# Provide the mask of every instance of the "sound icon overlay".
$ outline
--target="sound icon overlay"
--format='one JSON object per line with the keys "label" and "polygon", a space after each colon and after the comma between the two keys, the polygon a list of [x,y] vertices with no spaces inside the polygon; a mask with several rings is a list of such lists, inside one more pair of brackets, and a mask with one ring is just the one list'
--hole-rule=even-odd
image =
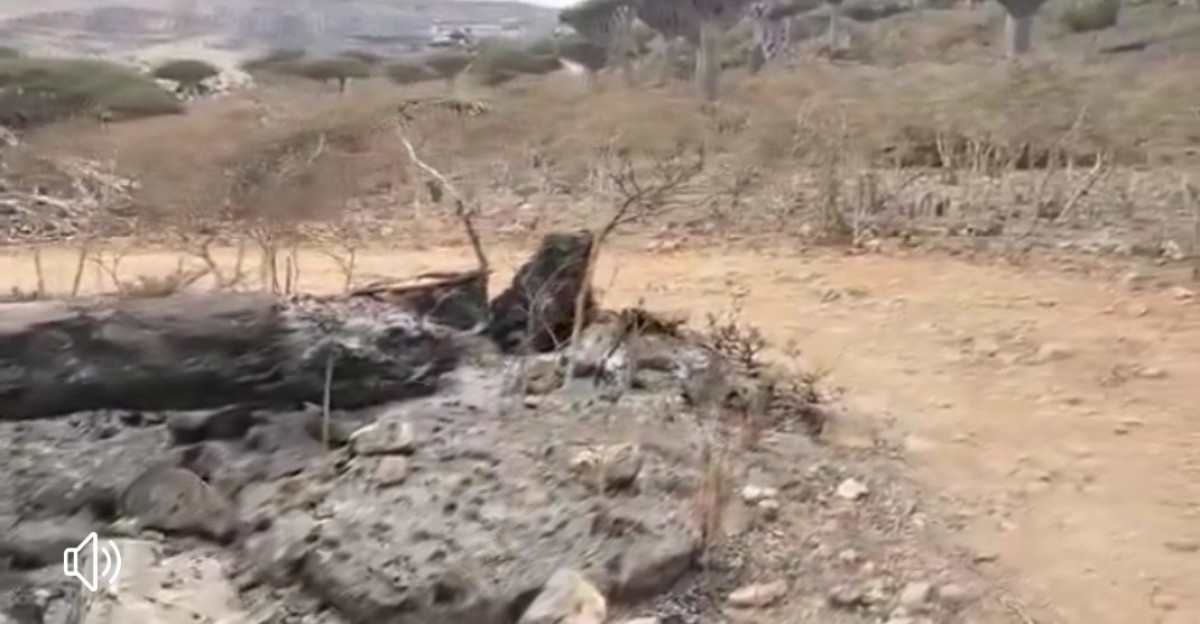
{"label": "sound icon overlay", "polygon": [[[95,532],[91,532],[78,546],[64,550],[64,572],[68,578],[76,578],[90,591],[95,592],[102,580],[110,586],[115,586],[121,567],[121,555],[115,544],[110,539],[101,545]],[[103,557],[103,567],[99,564]]]}

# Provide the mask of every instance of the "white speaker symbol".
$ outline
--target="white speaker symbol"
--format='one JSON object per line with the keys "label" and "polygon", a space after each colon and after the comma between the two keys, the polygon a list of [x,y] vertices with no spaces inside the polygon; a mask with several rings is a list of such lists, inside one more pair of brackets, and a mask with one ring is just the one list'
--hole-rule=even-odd
{"label": "white speaker symbol", "polygon": [[[110,586],[115,584],[121,568],[121,556],[115,544],[110,540],[103,546],[99,546],[96,532],[91,532],[77,547],[65,549],[64,554],[64,571],[68,578],[78,578],[89,591],[96,592],[100,580],[105,580]],[[86,569],[81,572],[81,551],[85,558],[83,564]],[[101,555],[104,561],[102,570],[99,561]],[[84,551],[90,547],[90,552]]]}

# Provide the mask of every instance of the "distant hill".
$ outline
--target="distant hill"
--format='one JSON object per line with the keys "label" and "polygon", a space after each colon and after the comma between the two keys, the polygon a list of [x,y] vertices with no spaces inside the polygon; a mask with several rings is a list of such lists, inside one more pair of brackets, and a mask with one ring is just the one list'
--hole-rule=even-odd
{"label": "distant hill", "polygon": [[476,36],[516,36],[549,32],[557,17],[554,10],[516,1],[476,0],[44,0],[2,0],[0,10],[0,42],[37,53],[78,54],[125,57],[140,56],[143,51],[179,47],[190,49],[208,48],[221,57],[246,55],[270,48],[304,48],[317,53],[362,48],[388,53],[400,53],[426,46],[455,29],[468,29]]}

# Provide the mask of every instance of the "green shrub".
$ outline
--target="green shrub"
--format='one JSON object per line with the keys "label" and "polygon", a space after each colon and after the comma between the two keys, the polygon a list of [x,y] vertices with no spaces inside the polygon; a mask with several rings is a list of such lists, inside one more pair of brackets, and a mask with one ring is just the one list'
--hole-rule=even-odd
{"label": "green shrub", "polygon": [[337,55],[341,57],[355,59],[369,66],[376,66],[384,63],[387,59],[385,56],[369,50],[361,49],[352,49],[343,51]]}
{"label": "green shrub", "polygon": [[136,85],[131,85],[115,90],[103,98],[100,104],[102,109],[110,112],[117,118],[124,119],[183,113],[185,108],[182,102],[173,94],[155,85],[146,84]]}
{"label": "green shrub", "polygon": [[558,43],[554,37],[544,37],[533,41],[525,47],[528,53],[540,56],[552,56],[558,54]]}
{"label": "green shrub", "polygon": [[383,68],[384,74],[394,83],[404,85],[417,83],[439,78],[438,74],[431,68],[418,62],[406,61],[398,61],[389,64]]}
{"label": "green shrub", "polygon": [[173,94],[163,89],[151,78],[125,66],[109,62],[87,59],[20,58],[0,60],[0,125],[38,126],[81,114],[93,114],[104,110],[116,118],[128,118],[180,113],[184,106]]}
{"label": "green shrub", "polygon": [[518,42],[493,40],[483,42],[475,59],[471,66],[471,74],[478,78],[485,85],[494,86],[507,82],[521,75],[542,75],[555,71],[561,67],[556,54],[539,54],[532,51],[527,43],[523,44]]}
{"label": "green shrub", "polygon": [[432,70],[439,77],[446,80],[451,80],[456,77],[472,63],[473,58],[468,52],[461,50],[442,50],[419,57],[418,62]]}
{"label": "green shrub", "polygon": [[640,56],[649,52],[651,42],[658,36],[657,32],[645,24],[639,21],[634,23],[632,30],[632,34],[636,53]]}
{"label": "green shrub", "polygon": [[1065,9],[1060,16],[1060,22],[1070,31],[1076,33],[1083,33],[1103,30],[1117,25],[1120,11],[1120,0],[1073,0],[1070,6]]}
{"label": "green shrub", "polygon": [[173,81],[177,83],[181,91],[194,93],[199,91],[204,80],[220,74],[220,69],[202,60],[181,59],[168,61],[154,68],[152,75],[157,78]]}
{"label": "green shrub", "polygon": [[744,67],[752,64],[757,48],[751,26],[743,23],[725,32],[721,40],[721,66],[726,69]]}
{"label": "green shrub", "polygon": [[607,65],[608,59],[608,52],[604,47],[597,44],[576,33],[572,32],[564,35],[558,40],[556,53],[562,58],[579,64],[591,71],[599,71]]}

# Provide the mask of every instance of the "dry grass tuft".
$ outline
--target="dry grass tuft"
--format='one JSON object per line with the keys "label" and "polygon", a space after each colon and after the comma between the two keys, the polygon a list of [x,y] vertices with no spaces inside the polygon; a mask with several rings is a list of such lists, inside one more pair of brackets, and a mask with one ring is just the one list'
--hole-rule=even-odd
{"label": "dry grass tuft", "polygon": [[700,473],[699,480],[690,500],[690,510],[692,522],[698,532],[702,562],[722,537],[722,521],[734,494],[734,480],[725,450],[716,439],[708,437],[704,440],[700,458]]}

